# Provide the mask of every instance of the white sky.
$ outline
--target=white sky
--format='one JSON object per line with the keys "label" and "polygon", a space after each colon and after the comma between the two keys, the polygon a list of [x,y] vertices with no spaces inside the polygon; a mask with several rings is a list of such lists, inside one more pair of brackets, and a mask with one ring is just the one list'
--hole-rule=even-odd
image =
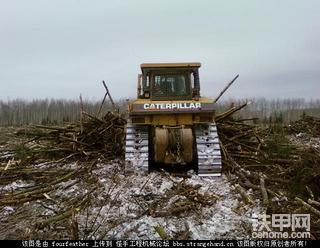
{"label": "white sky", "polygon": [[202,62],[200,73],[202,94],[215,97],[237,73],[240,77],[224,97],[229,98],[262,97],[271,98],[292,97],[319,98],[320,86],[320,0],[280,0],[257,1],[249,0],[226,1],[204,0],[163,0],[159,1],[143,0],[128,0],[114,1],[98,0],[92,1],[86,0],[0,0],[0,99],[4,100],[18,98],[78,98],[80,92],[86,99],[99,99],[105,94],[101,81],[106,81],[114,98],[135,97],[137,76],[140,71],[140,63],[149,62]]}

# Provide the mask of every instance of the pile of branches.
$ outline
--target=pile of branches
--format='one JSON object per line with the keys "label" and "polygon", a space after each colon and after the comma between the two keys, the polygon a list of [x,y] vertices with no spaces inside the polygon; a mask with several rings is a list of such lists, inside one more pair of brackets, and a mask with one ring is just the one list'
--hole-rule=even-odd
{"label": "pile of branches", "polygon": [[18,179],[10,177],[16,177],[20,180],[33,181],[38,184],[34,186],[30,186],[23,190],[1,194],[0,201],[0,206],[13,205],[21,204],[35,200],[42,199],[46,198],[46,193],[51,192],[57,189],[60,185],[60,183],[79,176],[84,171],[76,170],[58,169],[54,170],[40,169],[30,168],[22,169],[22,173],[20,167],[15,166],[8,169],[1,168],[1,185],[9,182],[13,182]]}
{"label": "pile of branches", "polygon": [[216,201],[219,197],[215,194],[209,193],[204,194],[199,192],[201,185],[194,185],[188,184],[183,180],[179,182],[173,182],[173,187],[162,197],[152,202],[148,208],[147,212],[150,216],[154,217],[179,216],[187,215],[191,211],[196,211],[200,209],[205,206],[212,206]]}
{"label": "pile of branches", "polygon": [[[82,97],[80,94],[80,104],[81,108],[80,115],[80,121],[63,126],[32,125],[32,128],[23,128],[15,134],[29,138],[24,144],[19,144],[14,148],[16,157],[20,158],[27,163],[35,160],[53,158],[59,158],[58,162],[70,158],[85,157],[91,159],[99,158],[107,161],[120,157],[124,154],[125,144],[124,144],[126,120],[116,111],[116,107],[106,84],[103,80],[102,82],[106,92],[100,106],[98,113],[94,116],[86,112],[83,107]],[[100,117],[102,108],[107,97],[108,96],[113,108],[113,112],[109,111],[102,117]]]}
{"label": "pile of branches", "polygon": [[[245,107],[249,103],[245,103],[237,107],[230,107],[230,109],[217,115],[216,119],[222,153],[223,165],[224,170],[227,174],[231,173],[237,176],[234,182],[235,188],[242,197],[245,203],[250,204],[254,204],[252,196],[247,193],[247,190],[253,190],[256,196],[260,197],[265,208],[267,214],[292,213],[307,213],[311,214],[311,220],[312,238],[320,238],[320,225],[319,221],[320,213],[320,155],[317,149],[303,145],[298,146],[289,141],[290,134],[296,134],[303,133],[313,137],[319,137],[320,133],[320,120],[310,116],[303,115],[301,119],[288,126],[284,126],[278,123],[273,123],[266,127],[261,126],[254,124],[253,119],[234,119],[233,114]],[[216,100],[224,93],[237,77],[231,81],[221,93]]]}
{"label": "pile of branches", "polygon": [[287,127],[280,124],[271,124],[267,127],[264,127],[248,123],[248,119],[244,120],[231,118],[228,114],[231,110],[217,116],[217,123],[223,160],[223,168],[226,173],[230,172],[236,175],[235,188],[243,198],[244,202],[248,204],[253,204],[252,196],[246,193],[250,188],[255,191],[257,196],[261,198],[263,204],[266,208],[268,214],[277,213],[311,213],[311,224],[314,237],[319,237],[320,223],[316,221],[320,216],[320,155],[318,151],[312,147],[298,146],[290,142],[289,138],[292,131],[308,133],[313,136],[318,135],[319,129],[317,129],[318,121],[312,117],[305,117],[299,120],[292,125]]}
{"label": "pile of branches", "polygon": [[320,137],[320,119],[317,118],[312,116],[306,115],[302,115],[302,117],[298,120],[289,125],[288,128],[289,133],[299,134],[300,133],[304,133],[312,136],[313,137]]}
{"label": "pile of branches", "polygon": [[29,148],[29,152],[34,156],[57,158],[86,157],[91,158],[100,157],[101,159],[110,160],[122,156],[124,152],[124,130],[126,121],[120,114],[113,112],[109,112],[101,118],[93,116],[83,111],[82,114],[83,116],[79,122],[74,123],[61,127],[39,125],[35,125],[32,129],[23,130],[18,132],[19,133],[33,138],[26,143],[25,144],[26,148]]}
{"label": "pile of branches", "polygon": [[257,134],[258,131],[256,127],[250,125],[230,118],[217,123],[218,130],[221,143],[222,154],[225,162],[230,156],[240,162],[247,163],[247,162],[254,163],[259,163],[259,157],[262,153],[261,147],[263,143],[260,138]]}
{"label": "pile of branches", "polygon": [[[0,163],[0,213],[3,218],[3,227],[0,228],[0,236],[6,239],[28,239],[61,238],[65,238],[65,232],[55,228],[57,223],[66,225],[69,238],[74,239],[79,239],[76,220],[74,218],[75,214],[81,210],[87,208],[93,193],[96,189],[96,184],[92,183],[91,173],[96,161],[75,166],[76,168],[65,166],[60,167],[55,163],[49,163],[22,165],[21,161],[15,161],[13,157],[6,165]],[[12,211],[12,215],[7,216],[6,212]],[[79,189],[76,193],[71,188]],[[10,232],[6,231],[10,225]]]}

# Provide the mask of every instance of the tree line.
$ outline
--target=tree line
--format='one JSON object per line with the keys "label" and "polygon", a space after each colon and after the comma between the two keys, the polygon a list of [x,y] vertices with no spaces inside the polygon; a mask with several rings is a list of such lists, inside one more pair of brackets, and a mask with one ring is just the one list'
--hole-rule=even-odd
{"label": "tree line", "polygon": [[[74,122],[80,119],[81,109],[92,115],[96,115],[99,111],[101,105],[101,101],[85,100],[81,102],[80,100],[52,99],[37,99],[29,101],[18,99],[5,101],[0,100],[0,126],[16,126],[32,124],[38,124],[53,125],[62,124],[68,122]],[[320,99],[307,101],[303,99],[270,99],[261,98],[257,99],[251,99],[252,103],[240,111],[241,118],[259,118],[261,122],[275,121],[288,123],[297,120],[303,114],[307,114],[320,117]],[[217,103],[217,112],[223,112],[231,106],[236,106],[248,100],[246,99],[241,100],[237,99],[224,100]],[[127,101],[122,99],[115,102],[116,108],[124,114],[127,109]],[[102,105],[101,114],[103,114],[114,109],[108,100]]]}
{"label": "tree line", "polygon": [[[94,101],[86,100],[82,101],[78,100],[54,99],[36,99],[31,101],[16,99],[17,100],[0,101],[0,126],[16,126],[32,124],[55,125],[70,122],[74,122],[80,119],[80,114],[82,110],[92,115],[97,115],[101,105],[101,101]],[[102,106],[100,113],[103,114],[109,111],[113,111],[113,107],[110,102],[105,102]],[[125,101],[121,100],[116,103],[118,108],[124,109]]]}
{"label": "tree line", "polygon": [[221,112],[225,110],[229,107],[235,105],[239,105],[245,101],[249,101],[252,103],[247,106],[238,113],[242,118],[257,118],[261,122],[278,122],[289,123],[298,120],[303,114],[310,115],[317,117],[320,117],[320,99],[304,100],[306,99],[300,98],[274,99],[259,98],[257,99],[248,99],[242,100],[234,99],[230,99],[217,104],[217,112]]}

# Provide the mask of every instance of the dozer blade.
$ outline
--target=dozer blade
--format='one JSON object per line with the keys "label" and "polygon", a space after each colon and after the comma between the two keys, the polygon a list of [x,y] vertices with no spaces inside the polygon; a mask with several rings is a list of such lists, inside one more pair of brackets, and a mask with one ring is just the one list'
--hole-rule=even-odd
{"label": "dozer blade", "polygon": [[222,167],[221,160],[221,156],[219,140],[217,129],[215,123],[209,123],[211,124],[198,126],[196,129],[196,141],[198,160],[198,176],[221,176],[221,171]]}

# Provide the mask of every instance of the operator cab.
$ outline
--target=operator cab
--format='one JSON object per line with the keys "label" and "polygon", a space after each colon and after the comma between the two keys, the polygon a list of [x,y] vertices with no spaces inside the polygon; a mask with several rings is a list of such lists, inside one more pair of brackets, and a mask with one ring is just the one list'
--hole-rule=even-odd
{"label": "operator cab", "polygon": [[200,96],[200,89],[199,74],[198,70],[201,65],[200,63],[159,63],[157,64],[141,64],[142,74],[139,75],[138,86],[138,98],[142,99],[140,98],[155,100],[180,100],[178,99],[189,100],[201,97]]}

